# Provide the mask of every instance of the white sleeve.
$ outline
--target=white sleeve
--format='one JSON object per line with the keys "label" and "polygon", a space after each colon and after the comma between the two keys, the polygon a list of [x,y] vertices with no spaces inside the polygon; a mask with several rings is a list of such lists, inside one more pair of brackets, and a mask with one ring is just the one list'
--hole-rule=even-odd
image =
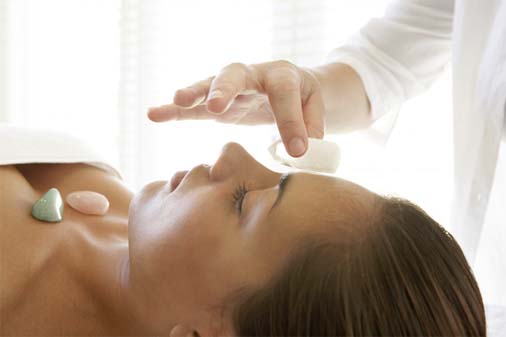
{"label": "white sleeve", "polygon": [[400,106],[404,101],[428,89],[431,84],[445,68],[450,58],[454,0],[399,0],[391,2],[382,18],[373,18],[343,46],[332,51],[326,61],[345,63],[355,69],[363,81],[365,89],[371,104],[371,113],[375,122],[380,116],[387,115],[379,122],[385,122],[376,129],[377,135],[385,141],[393,126]]}

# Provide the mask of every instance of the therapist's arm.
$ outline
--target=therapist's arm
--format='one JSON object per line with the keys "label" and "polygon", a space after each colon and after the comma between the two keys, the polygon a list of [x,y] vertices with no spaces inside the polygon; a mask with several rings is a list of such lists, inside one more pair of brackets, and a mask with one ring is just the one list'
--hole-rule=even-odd
{"label": "therapist's arm", "polygon": [[368,127],[377,119],[387,113],[396,111],[404,101],[426,91],[444,70],[450,59],[451,53],[451,42],[454,5],[454,0],[397,0],[390,3],[383,17],[372,19],[353,36],[349,40],[346,44],[334,50],[328,58],[328,63],[310,70],[319,80],[325,106],[325,117],[326,133],[340,133]]}
{"label": "therapist's arm", "polygon": [[[443,72],[451,57],[451,46],[454,0],[398,0],[391,2],[382,17],[372,19],[342,46],[334,50],[328,58],[329,67],[342,63],[349,65],[356,71],[361,79],[370,103],[370,116],[374,121],[387,113],[397,111],[403,102],[427,90],[430,86]],[[340,131],[342,121],[338,111],[329,109],[326,116],[327,120],[327,131],[332,133]],[[329,97],[326,101],[330,108],[338,104]],[[335,77],[336,83],[341,81]]]}

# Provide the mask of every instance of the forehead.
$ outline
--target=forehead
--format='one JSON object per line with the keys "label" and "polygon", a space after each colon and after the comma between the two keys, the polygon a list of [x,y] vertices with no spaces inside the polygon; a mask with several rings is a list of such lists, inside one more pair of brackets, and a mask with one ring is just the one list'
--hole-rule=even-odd
{"label": "forehead", "polygon": [[273,224],[272,228],[278,228],[285,231],[290,230],[296,233],[321,232],[338,230],[339,224],[353,223],[373,206],[373,193],[362,187],[349,181],[335,177],[301,172],[292,175],[278,206],[271,213],[271,217],[267,220]]}
{"label": "forehead", "polygon": [[299,173],[293,174],[290,185],[285,192],[287,199],[285,202],[287,204],[304,206],[312,206],[304,208],[315,210],[321,212],[329,211],[339,209],[347,203],[354,201],[364,201],[369,198],[372,193],[366,189],[350,181],[336,177],[324,175],[308,173]]}

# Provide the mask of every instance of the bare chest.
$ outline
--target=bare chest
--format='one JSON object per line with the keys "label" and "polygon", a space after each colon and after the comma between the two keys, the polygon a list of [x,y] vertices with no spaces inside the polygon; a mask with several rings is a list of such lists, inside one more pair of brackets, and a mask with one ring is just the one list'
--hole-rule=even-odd
{"label": "bare chest", "polygon": [[[31,206],[46,191],[52,187],[57,187],[64,199],[67,194],[77,190],[92,190],[106,195],[110,202],[109,217],[126,217],[132,194],[120,180],[97,168],[82,164],[24,164],[18,165],[0,166],[0,328],[0,335],[12,331],[44,331],[44,325],[58,324],[56,317],[66,324],[86,324],[86,318],[93,319],[94,308],[87,306],[86,293],[78,287],[79,270],[77,260],[86,263],[86,252],[93,237],[102,235],[111,228],[87,228],[83,221],[83,215],[65,205],[64,220],[58,223],[48,223],[37,221],[31,217]],[[72,322],[77,316],[80,321]]]}

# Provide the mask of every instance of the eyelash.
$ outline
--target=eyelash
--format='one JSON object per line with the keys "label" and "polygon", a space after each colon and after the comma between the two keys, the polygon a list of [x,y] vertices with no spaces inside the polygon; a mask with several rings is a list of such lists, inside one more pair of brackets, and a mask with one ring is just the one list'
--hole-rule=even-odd
{"label": "eyelash", "polygon": [[248,192],[248,190],[243,182],[242,184],[238,185],[238,186],[235,191],[233,197],[233,204],[236,209],[240,212],[242,212],[242,204],[245,196]]}

